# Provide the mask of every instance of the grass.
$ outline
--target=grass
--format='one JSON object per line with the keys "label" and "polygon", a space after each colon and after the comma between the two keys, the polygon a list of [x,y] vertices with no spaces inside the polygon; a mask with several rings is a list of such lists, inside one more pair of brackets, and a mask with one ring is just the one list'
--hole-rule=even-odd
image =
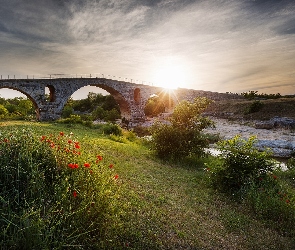
{"label": "grass", "polygon": [[[94,238],[99,244],[93,249],[228,249],[295,249],[295,236],[283,233],[275,227],[273,223],[257,216],[250,207],[242,203],[238,203],[211,188],[205,168],[204,163],[213,160],[209,158],[179,162],[164,162],[154,157],[147,147],[135,140],[131,142],[127,140],[111,139],[107,136],[103,136],[98,130],[85,127],[52,123],[14,122],[1,123],[1,132],[15,128],[22,129],[29,127],[41,134],[56,134],[62,131],[67,134],[73,132],[83,146],[85,151],[99,152],[104,158],[104,162],[114,164],[116,172],[119,176],[118,182],[120,189],[117,199],[120,209],[117,213],[112,214],[111,223],[106,227],[100,237]],[[85,249],[85,245],[77,246],[60,248]],[[3,223],[3,214],[1,214],[1,223]],[[5,245],[1,245],[1,249],[6,249]]]}

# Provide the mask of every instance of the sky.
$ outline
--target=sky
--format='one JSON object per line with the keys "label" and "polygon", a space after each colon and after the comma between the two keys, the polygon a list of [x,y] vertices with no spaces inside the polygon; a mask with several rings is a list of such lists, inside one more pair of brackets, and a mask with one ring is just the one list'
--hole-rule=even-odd
{"label": "sky", "polygon": [[[3,79],[9,77],[39,76],[46,77],[52,74],[59,74],[111,76],[117,79],[131,79],[135,82],[173,88],[177,87],[208,91],[240,93],[251,91],[266,93],[295,94],[295,0],[289,0],[87,0],[0,0],[0,73]],[[1,89],[0,96],[7,95]]]}

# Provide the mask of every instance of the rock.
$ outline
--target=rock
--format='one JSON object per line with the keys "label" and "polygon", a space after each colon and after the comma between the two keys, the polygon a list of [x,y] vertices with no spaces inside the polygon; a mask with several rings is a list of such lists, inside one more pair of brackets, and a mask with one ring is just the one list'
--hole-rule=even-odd
{"label": "rock", "polygon": [[271,121],[274,125],[274,127],[279,128],[285,128],[290,129],[295,128],[295,120],[290,118],[284,117],[275,117],[270,120],[270,123]]}
{"label": "rock", "polygon": [[274,128],[274,123],[270,121],[259,121],[255,123],[254,126],[256,129],[270,129]]}
{"label": "rock", "polygon": [[262,151],[268,148],[270,149],[275,157],[279,157],[286,158],[291,156],[295,151],[295,141],[290,142],[292,141],[278,140],[258,140],[255,144],[254,146],[260,150]]}

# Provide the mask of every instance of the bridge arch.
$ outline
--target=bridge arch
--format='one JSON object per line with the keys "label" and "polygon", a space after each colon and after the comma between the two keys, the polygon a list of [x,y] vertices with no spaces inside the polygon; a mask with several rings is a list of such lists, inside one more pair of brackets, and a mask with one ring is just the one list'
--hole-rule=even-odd
{"label": "bridge arch", "polygon": [[32,103],[35,109],[36,115],[36,119],[39,120],[40,118],[39,106],[34,98],[26,91],[19,87],[14,86],[10,86],[12,85],[8,83],[9,84],[2,84],[0,85],[0,89],[5,89],[5,88],[17,91],[25,95]]}
{"label": "bridge arch", "polygon": [[127,101],[121,93],[117,90],[116,89],[106,85],[97,83],[95,84],[90,84],[90,86],[93,86],[98,87],[106,91],[111,95],[112,95],[115,100],[119,106],[121,114],[121,116],[127,118],[125,119],[130,119],[131,115],[131,112],[130,107]]}

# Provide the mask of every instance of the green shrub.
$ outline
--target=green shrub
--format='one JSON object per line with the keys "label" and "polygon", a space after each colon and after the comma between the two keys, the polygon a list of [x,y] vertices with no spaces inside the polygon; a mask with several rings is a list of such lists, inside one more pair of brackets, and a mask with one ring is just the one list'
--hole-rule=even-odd
{"label": "green shrub", "polygon": [[145,136],[150,135],[150,132],[149,128],[140,126],[137,126],[132,129],[132,130],[137,136],[141,137]]}
{"label": "green shrub", "polygon": [[42,136],[41,138],[29,130],[18,130],[7,133],[2,132],[0,136],[0,151],[1,155],[0,162],[0,197],[1,213],[0,228],[1,232],[0,249],[61,249],[75,245],[85,249],[100,249],[101,240],[105,231],[111,227],[113,215],[118,211],[117,200],[119,188],[116,181],[118,177],[114,172],[114,167],[109,167],[102,165],[102,157],[93,151],[81,153],[81,144],[71,135],[66,136],[62,131],[59,135]]}
{"label": "green shrub", "polygon": [[251,103],[250,106],[248,106],[244,112],[244,114],[249,114],[257,112],[261,110],[261,108],[265,105],[260,101],[255,101]]}
{"label": "green shrub", "polygon": [[104,134],[109,135],[113,134],[114,135],[121,136],[122,134],[122,129],[117,124],[113,124],[110,123],[103,125],[102,128]]}
{"label": "green shrub", "polygon": [[201,156],[204,152],[204,148],[208,146],[209,142],[205,136],[200,132],[205,128],[212,125],[212,121],[200,115],[211,102],[208,98],[196,98],[193,102],[183,101],[175,108],[171,117],[169,118],[170,124],[155,123],[151,128],[152,140],[151,139],[152,147],[160,158],[183,158],[187,156],[196,155]]}
{"label": "green shrub", "polygon": [[231,193],[233,192],[242,191],[253,181],[263,177],[273,170],[274,166],[273,162],[271,159],[271,153],[268,151],[260,152],[253,146],[256,141],[256,137],[250,137],[249,140],[243,140],[240,136],[236,136],[229,140],[217,142],[217,145],[222,154],[219,156],[220,164],[209,166],[210,170],[211,178],[213,185],[220,190]]}

